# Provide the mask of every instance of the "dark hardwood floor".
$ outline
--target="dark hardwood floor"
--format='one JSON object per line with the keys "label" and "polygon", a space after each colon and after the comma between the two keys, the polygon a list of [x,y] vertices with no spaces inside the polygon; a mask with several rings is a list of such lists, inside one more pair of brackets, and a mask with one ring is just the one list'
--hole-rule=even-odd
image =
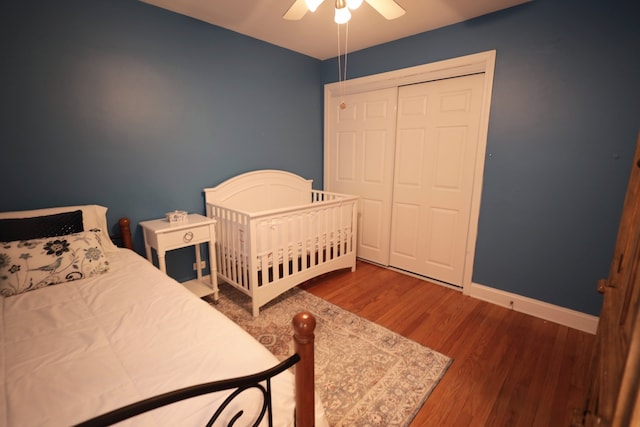
{"label": "dark hardwood floor", "polygon": [[328,274],[305,283],[301,287],[311,293],[453,358],[453,363],[415,418],[410,427],[435,426],[509,426],[570,426],[575,408],[581,407],[586,387],[585,381],[594,339],[592,335],[466,296],[458,291],[358,260],[356,273],[345,270]]}

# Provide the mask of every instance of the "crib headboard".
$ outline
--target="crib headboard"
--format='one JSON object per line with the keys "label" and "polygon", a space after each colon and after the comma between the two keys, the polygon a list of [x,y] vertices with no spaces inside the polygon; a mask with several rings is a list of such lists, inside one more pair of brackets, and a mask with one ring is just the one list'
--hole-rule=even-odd
{"label": "crib headboard", "polygon": [[307,204],[311,202],[312,181],[289,172],[278,170],[259,170],[245,173],[229,179],[215,187],[204,189],[206,204],[211,203],[224,206],[231,209],[247,212],[257,212]]}

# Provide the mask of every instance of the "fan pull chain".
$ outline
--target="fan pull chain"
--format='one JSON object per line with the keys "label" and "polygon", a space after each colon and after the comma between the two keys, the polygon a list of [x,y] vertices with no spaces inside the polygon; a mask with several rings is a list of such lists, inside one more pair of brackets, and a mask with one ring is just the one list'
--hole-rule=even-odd
{"label": "fan pull chain", "polygon": [[348,40],[348,21],[345,25],[345,40],[344,63],[344,70],[342,69],[341,62],[341,54],[340,31],[340,24],[337,25],[338,31],[338,69],[339,83],[340,107],[342,110],[346,109],[346,104],[344,100],[344,81],[347,77],[347,62]]}

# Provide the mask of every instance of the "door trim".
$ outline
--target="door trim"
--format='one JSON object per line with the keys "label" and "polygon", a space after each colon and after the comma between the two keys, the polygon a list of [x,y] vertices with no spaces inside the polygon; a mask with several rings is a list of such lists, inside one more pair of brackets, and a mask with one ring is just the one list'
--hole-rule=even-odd
{"label": "door trim", "polygon": [[[462,76],[475,73],[485,73],[483,97],[480,117],[479,130],[471,208],[463,276],[463,294],[471,294],[472,277],[477,237],[478,225],[487,141],[490,109],[495,66],[496,51],[492,50],[469,55],[368,76],[334,83],[326,84],[324,90],[324,145],[328,145],[328,139],[332,134],[332,124],[329,119],[331,116],[330,112],[331,98],[339,95],[339,93],[350,94],[442,79]],[[324,149],[324,187],[327,186],[329,160]]]}

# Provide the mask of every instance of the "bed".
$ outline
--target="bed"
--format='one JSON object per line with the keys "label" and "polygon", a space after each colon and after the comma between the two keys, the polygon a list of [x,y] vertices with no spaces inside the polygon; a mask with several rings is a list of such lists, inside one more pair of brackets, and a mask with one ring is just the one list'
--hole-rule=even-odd
{"label": "bed", "polygon": [[260,170],[242,174],[213,187],[204,189],[207,216],[216,219],[216,249],[218,277],[251,297],[253,316],[259,316],[259,308],[284,292],[307,280],[331,271],[347,268],[356,271],[356,248],[358,197],[349,195],[313,190],[311,181],[289,172],[277,170]]}
{"label": "bed", "polygon": [[[238,415],[237,425],[246,425],[266,410],[260,425],[290,426],[297,425],[326,425],[322,405],[316,402],[313,384],[313,316],[302,312],[293,319],[295,354],[282,364],[249,334],[204,301],[199,299],[132,250],[115,247],[107,232],[106,208],[95,205],[0,213],[0,322],[0,426],[46,426],[107,425],[124,420],[117,425],[154,426],[207,426],[215,410],[224,406],[214,425],[227,425]],[[128,220],[121,220],[122,241],[130,247]],[[238,394],[226,407],[223,403],[226,398]],[[287,367],[298,361],[294,374]],[[268,380],[263,378],[283,370]],[[267,389],[272,396],[264,397]]]}

